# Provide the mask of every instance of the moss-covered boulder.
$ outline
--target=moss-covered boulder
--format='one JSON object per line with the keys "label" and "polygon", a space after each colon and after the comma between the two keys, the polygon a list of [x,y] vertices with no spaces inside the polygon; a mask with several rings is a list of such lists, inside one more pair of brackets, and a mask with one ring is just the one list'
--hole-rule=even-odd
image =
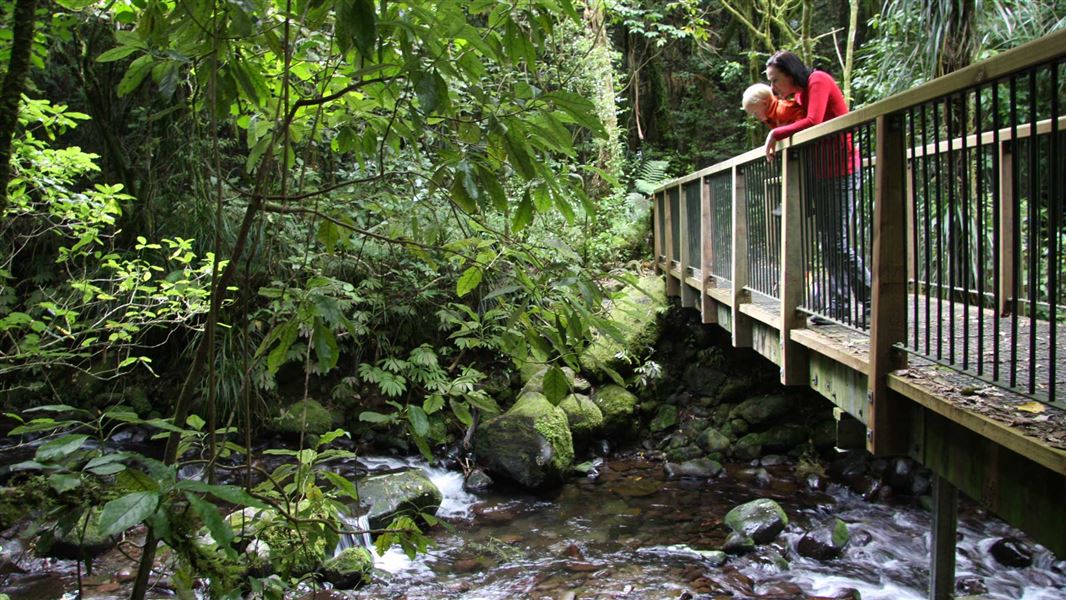
{"label": "moss-covered boulder", "polygon": [[369,475],[356,482],[361,506],[366,509],[370,527],[374,529],[382,529],[388,526],[396,516],[407,515],[415,519],[419,513],[435,514],[443,500],[443,493],[420,468],[410,468],[391,472]]}
{"label": "moss-covered boulder", "polygon": [[340,552],[337,556],[326,561],[322,568],[323,577],[337,589],[352,589],[369,580],[374,566],[373,558],[368,550],[362,547],[349,547]]}
{"label": "moss-covered boulder", "polygon": [[[523,386],[519,394],[530,392],[543,392],[543,382],[546,374],[551,367],[542,363],[526,362],[520,369],[520,374]],[[589,381],[581,377],[571,368],[567,366],[562,366],[561,370],[565,376],[570,390],[575,393],[586,392],[590,389]]]}
{"label": "moss-covered boulder", "polygon": [[708,427],[696,437],[696,442],[702,449],[709,453],[723,452],[729,449],[731,445],[730,439],[725,435],[713,427]]}
{"label": "moss-covered boulder", "polygon": [[628,366],[618,355],[638,356],[645,353],[645,348],[653,346],[660,332],[659,314],[667,307],[664,283],[661,276],[648,276],[638,280],[637,285],[625,288],[612,302],[608,317],[622,335],[623,341],[618,343],[613,337],[598,335],[582,354],[580,360],[583,371],[597,381],[607,381],[609,377],[607,369],[620,372]]}
{"label": "moss-covered boulder", "polygon": [[475,433],[474,447],[478,462],[491,473],[503,476],[529,488],[538,488],[560,484],[571,467],[574,458],[573,441],[566,412],[562,408],[552,405],[541,393],[527,393],[522,395],[508,411],[481,424]]}
{"label": "moss-covered boulder", "polygon": [[604,429],[613,433],[631,434],[636,430],[636,419],[634,418],[638,403],[637,397],[623,387],[616,384],[608,384],[597,389],[592,399],[604,415]]}
{"label": "moss-covered boulder", "polygon": [[787,414],[792,404],[785,396],[777,394],[749,398],[734,407],[731,414],[731,418],[735,419],[739,418],[751,425],[757,425],[771,421]]}
{"label": "moss-covered boulder", "polygon": [[771,542],[785,527],[788,523],[787,515],[777,502],[769,499],[761,498],[738,506],[729,511],[724,518],[724,524],[733,531],[743,536],[750,536],[756,543],[763,544]]}
{"label": "moss-covered boulder", "polygon": [[602,430],[604,419],[602,411],[587,395],[579,394],[571,394],[562,400],[558,405],[566,414],[570,430],[574,440],[587,439],[597,434]]}
{"label": "moss-covered boulder", "polygon": [[116,542],[115,536],[104,535],[100,520],[102,513],[102,508],[93,508],[82,513],[80,517],[68,527],[57,526],[51,545],[47,547],[45,554],[53,557],[66,559],[83,560],[99,555],[111,548]]}
{"label": "moss-covered boulder", "polygon": [[652,432],[656,432],[663,431],[672,427],[678,423],[678,410],[677,406],[669,404],[665,404],[658,407],[655,415],[650,422],[649,427]]}
{"label": "moss-covered boulder", "polygon": [[298,435],[302,431],[309,434],[320,435],[333,430],[333,418],[331,413],[321,404],[313,398],[296,402],[283,411],[280,415],[270,422],[269,427],[273,432],[288,436]]}

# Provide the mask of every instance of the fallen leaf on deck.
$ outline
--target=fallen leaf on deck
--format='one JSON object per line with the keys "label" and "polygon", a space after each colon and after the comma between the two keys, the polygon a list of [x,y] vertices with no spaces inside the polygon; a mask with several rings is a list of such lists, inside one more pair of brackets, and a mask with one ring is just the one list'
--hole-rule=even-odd
{"label": "fallen leaf on deck", "polygon": [[1035,401],[1031,401],[1019,405],[1015,407],[1018,410],[1035,414],[1043,413],[1046,409],[1045,405]]}

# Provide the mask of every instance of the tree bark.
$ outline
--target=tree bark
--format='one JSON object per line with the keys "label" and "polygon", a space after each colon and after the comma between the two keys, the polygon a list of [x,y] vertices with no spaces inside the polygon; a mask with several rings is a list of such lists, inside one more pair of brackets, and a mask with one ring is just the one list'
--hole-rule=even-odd
{"label": "tree bark", "polygon": [[7,187],[10,180],[10,166],[12,139],[18,124],[18,108],[24,85],[24,81],[29,69],[34,34],[37,0],[16,0],[12,26],[13,32],[9,64],[0,89],[0,211],[5,210],[7,203]]}

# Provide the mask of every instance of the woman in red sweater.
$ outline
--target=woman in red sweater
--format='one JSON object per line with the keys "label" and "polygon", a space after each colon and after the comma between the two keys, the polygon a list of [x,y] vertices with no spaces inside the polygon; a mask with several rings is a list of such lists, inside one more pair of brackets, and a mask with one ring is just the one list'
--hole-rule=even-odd
{"label": "woman in red sweater", "polygon": [[[815,301],[823,306],[813,306],[834,319],[856,325],[865,325],[870,301],[870,274],[865,265],[865,257],[857,250],[855,241],[863,228],[856,220],[860,169],[855,161],[858,157],[850,133],[840,133],[815,143],[806,154],[807,159],[816,161],[809,184],[807,205],[814,213],[817,239],[822,251],[823,269],[827,272],[828,306],[824,305],[826,293]],[[806,116],[792,123],[772,129],[767,138],[765,149],[767,159],[773,160],[777,142],[797,132],[847,113],[848,107],[840,88],[832,77],[824,71],[810,69],[794,54],[782,51],[774,54],[766,63],[766,76],[775,94],[782,97],[792,97],[806,110]]]}

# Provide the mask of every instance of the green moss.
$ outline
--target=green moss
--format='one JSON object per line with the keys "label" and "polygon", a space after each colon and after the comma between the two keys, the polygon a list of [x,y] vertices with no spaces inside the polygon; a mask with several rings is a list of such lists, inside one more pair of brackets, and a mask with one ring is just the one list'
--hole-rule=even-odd
{"label": "green moss", "polygon": [[553,406],[542,393],[526,393],[521,396],[512,408],[507,412],[532,419],[534,424],[534,429],[544,437],[555,450],[552,459],[553,468],[561,472],[568,471],[573,462],[574,455],[572,437],[565,411],[557,406]]}
{"label": "green moss", "polygon": [[572,435],[576,437],[593,435],[603,427],[604,417],[600,408],[585,395],[571,394],[562,400],[558,405],[566,414]]}
{"label": "green moss", "polygon": [[604,415],[604,426],[609,430],[617,432],[625,432],[633,429],[634,421],[633,417],[638,403],[637,397],[623,387],[615,384],[609,384],[598,389],[593,399]]}
{"label": "green moss", "polygon": [[290,434],[298,434],[302,431],[310,434],[321,435],[331,430],[333,426],[333,419],[331,413],[316,400],[310,399],[294,403],[273,421],[271,429],[277,433]]}
{"label": "green moss", "polygon": [[366,548],[358,547],[351,547],[343,550],[335,557],[327,561],[323,566],[323,572],[327,580],[334,584],[334,586],[343,589],[353,588],[369,580],[374,564],[372,556]]}
{"label": "green moss", "polygon": [[608,379],[606,368],[617,371],[625,365],[617,356],[620,352],[628,356],[643,356],[646,352],[646,348],[653,346],[656,341],[660,331],[658,315],[666,306],[666,298],[663,280],[658,276],[650,276],[639,279],[636,287],[627,287],[613,303],[608,318],[619,329],[624,341],[620,343],[611,337],[598,335],[580,357],[582,368],[593,377],[601,381]]}

